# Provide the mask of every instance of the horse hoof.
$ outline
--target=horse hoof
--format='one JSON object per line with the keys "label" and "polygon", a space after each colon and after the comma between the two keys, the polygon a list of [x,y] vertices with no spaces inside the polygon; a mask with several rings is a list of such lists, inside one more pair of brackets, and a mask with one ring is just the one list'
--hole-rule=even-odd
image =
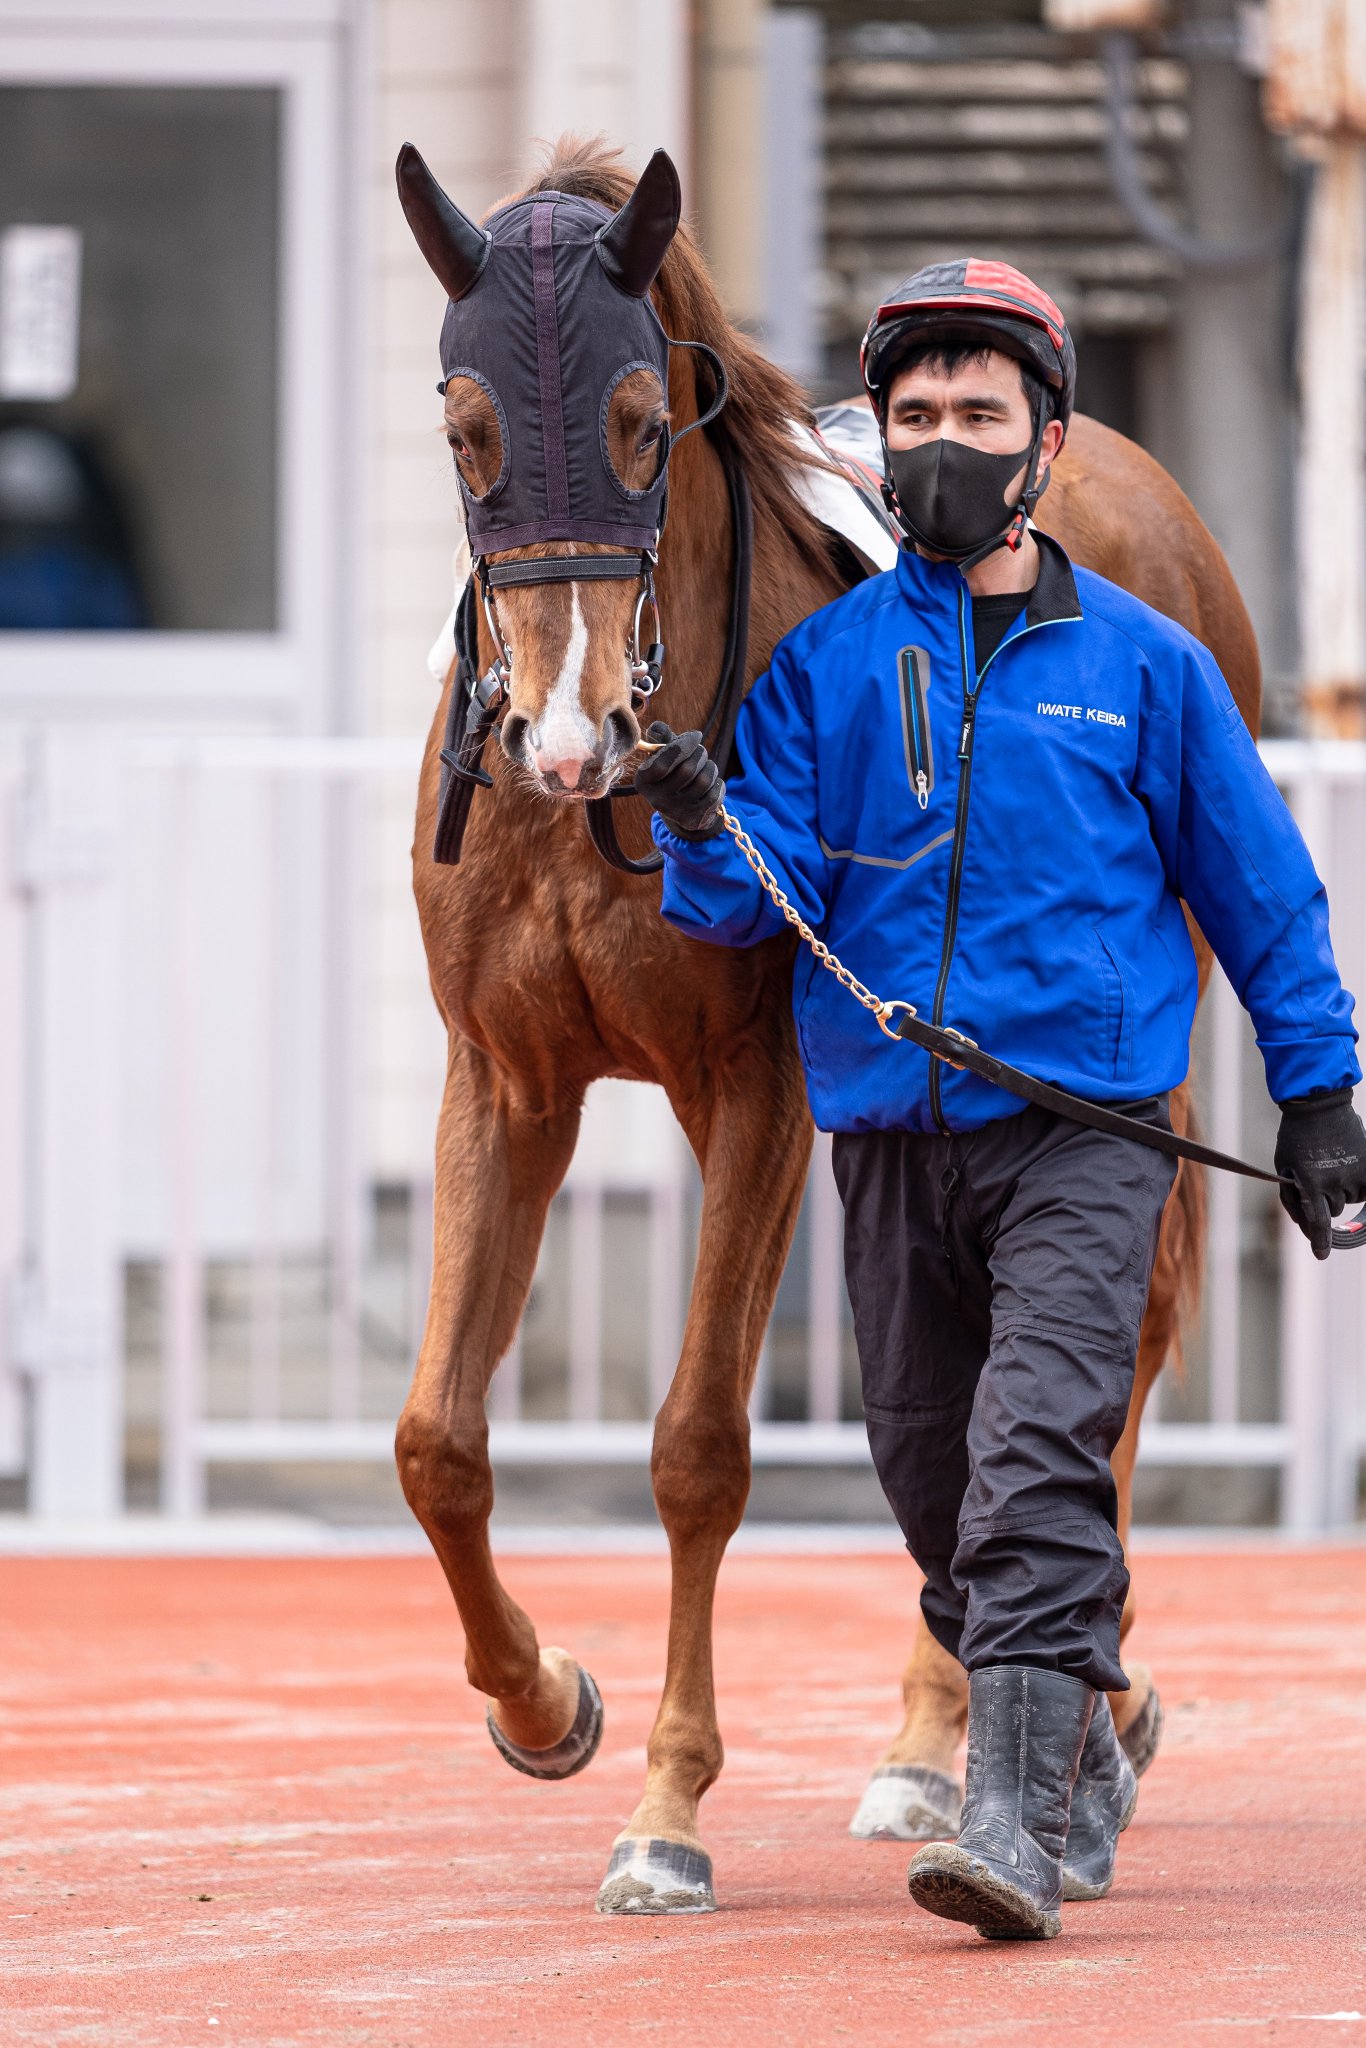
{"label": "horse hoof", "polygon": [[1158,1691],[1150,1678],[1148,1696],[1139,1712],[1120,1735],[1120,1742],[1136,1776],[1141,1777],[1154,1760],[1160,1744],[1164,1725],[1164,1715]]}
{"label": "horse hoof", "polygon": [[702,1851],[660,1838],[622,1840],[614,1846],[607,1873],[596,1899],[596,1911],[607,1915],[707,1913],[716,1910],[711,1857]]}
{"label": "horse hoof", "polygon": [[963,1793],[954,1779],[940,1772],[921,1766],[882,1766],[872,1774],[850,1826],[850,1834],[860,1839],[911,1842],[935,1842],[955,1839],[959,1831]]}
{"label": "horse hoof", "polygon": [[587,1671],[579,1668],[579,1703],[574,1723],[566,1735],[555,1745],[544,1749],[529,1749],[512,1742],[496,1721],[491,1702],[487,1712],[487,1724],[495,1747],[512,1768],[531,1777],[542,1780],[558,1780],[568,1778],[585,1768],[597,1752],[603,1733],[603,1706],[597,1687]]}

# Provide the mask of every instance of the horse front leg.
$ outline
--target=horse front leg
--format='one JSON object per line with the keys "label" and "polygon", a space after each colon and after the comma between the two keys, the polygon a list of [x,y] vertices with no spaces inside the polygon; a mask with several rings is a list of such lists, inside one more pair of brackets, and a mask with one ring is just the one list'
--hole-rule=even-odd
{"label": "horse front leg", "polygon": [[742,1517],[750,1481],[748,1396],[802,1196],[812,1132],[794,1063],[765,1060],[746,1074],[729,1074],[727,1089],[700,1115],[679,1110],[703,1166],[704,1194],[697,1265],[679,1365],[656,1422],[651,1469],[656,1506],[669,1540],[672,1579],[666,1677],[648,1748],[644,1795],[616,1843],[598,1899],[598,1910],[609,1914],[702,1912],[715,1909],[712,1862],[698,1832],[698,1804],[720,1773],[724,1757],[714,1697],[712,1632],[715,1586],[726,1546]]}
{"label": "horse front leg", "polygon": [[548,1206],[573,1154],[580,1100],[548,1107],[533,1104],[469,1042],[453,1036],[437,1142],[433,1275],[428,1314],[417,1367],[396,1434],[396,1460],[407,1501],[426,1532],[450,1586],[465,1631],[468,1682],[487,1697],[490,1736],[510,1765],[531,1775],[557,1779],[583,1767],[597,1748],[602,1726],[601,1702],[591,1679],[564,1650],[539,1647],[533,1624],[497,1579],[487,1532],[494,1498],[484,1398],[497,1363],[511,1345],[532,1280]]}

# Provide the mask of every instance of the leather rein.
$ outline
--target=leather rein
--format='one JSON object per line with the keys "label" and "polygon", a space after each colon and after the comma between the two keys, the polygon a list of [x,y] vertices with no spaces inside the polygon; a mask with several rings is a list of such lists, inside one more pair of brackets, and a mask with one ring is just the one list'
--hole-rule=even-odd
{"label": "leather rein", "polygon": [[[628,653],[633,711],[641,715],[662,683],[666,649],[654,581],[657,553],[646,551],[608,555],[560,556],[503,562],[477,557],[455,613],[456,666],[441,753],[442,775],[432,859],[439,864],[458,865],[475,790],[493,786],[493,778],[482,766],[483,751],[509,701],[513,657],[497,618],[496,590],[569,581],[640,580]],[[730,753],[746,681],[753,563],[753,518],[751,493],[742,461],[725,434],[714,436],[726,480],[733,533],[733,557],[726,639],[716,690],[702,732],[713,757],[724,764]],[[611,802],[637,794],[630,784],[585,801],[584,810],[589,837],[604,861],[621,872],[642,877],[659,872],[664,857],[657,850],[638,861],[624,852],[617,835]],[[478,672],[477,619],[481,603],[495,647],[494,659],[482,676]],[[655,636],[643,646],[641,636],[647,613]]]}

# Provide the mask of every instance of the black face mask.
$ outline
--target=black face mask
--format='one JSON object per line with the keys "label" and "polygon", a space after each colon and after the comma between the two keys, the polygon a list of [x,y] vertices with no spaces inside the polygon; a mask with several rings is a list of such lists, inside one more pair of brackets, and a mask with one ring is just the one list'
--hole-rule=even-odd
{"label": "black face mask", "polygon": [[982,557],[1003,543],[1017,519],[1030,510],[1036,493],[1026,489],[1020,500],[1008,506],[1004,492],[1023,470],[1028,487],[1037,455],[1035,444],[1013,454],[993,455],[956,441],[940,438],[912,448],[887,450],[887,460],[902,524],[912,540],[935,554],[963,564]]}

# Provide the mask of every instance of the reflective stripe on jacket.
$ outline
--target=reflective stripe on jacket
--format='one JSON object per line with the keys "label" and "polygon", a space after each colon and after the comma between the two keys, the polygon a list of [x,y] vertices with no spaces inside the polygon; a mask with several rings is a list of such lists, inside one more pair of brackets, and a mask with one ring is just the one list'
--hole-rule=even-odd
{"label": "reflective stripe on jacket", "polygon": [[[1184,1079],[1197,992],[1196,960],[1179,898],[1187,902],[1254,1022],[1272,1096],[1278,1101],[1359,1081],[1351,1003],[1332,958],[1325,893],[1297,828],[1261,761],[1213,657],[1187,631],[1103,578],[1073,566],[1057,544],[1040,534],[1041,572],[1028,605],[979,675],[972,654],[971,599],[959,569],[903,551],[896,565],[810,617],[782,641],[742,710],[727,800],[802,915],[859,978],[1043,1078],[1103,1103],[1142,1099]],[[793,1007],[813,1112],[823,1129],[971,1129],[1019,1110],[1019,1099],[886,1037],[804,946],[795,959]],[[655,816],[655,838],[665,854],[662,913],[684,933],[716,943],[749,946],[785,928],[728,834],[697,843],[677,839]]]}

